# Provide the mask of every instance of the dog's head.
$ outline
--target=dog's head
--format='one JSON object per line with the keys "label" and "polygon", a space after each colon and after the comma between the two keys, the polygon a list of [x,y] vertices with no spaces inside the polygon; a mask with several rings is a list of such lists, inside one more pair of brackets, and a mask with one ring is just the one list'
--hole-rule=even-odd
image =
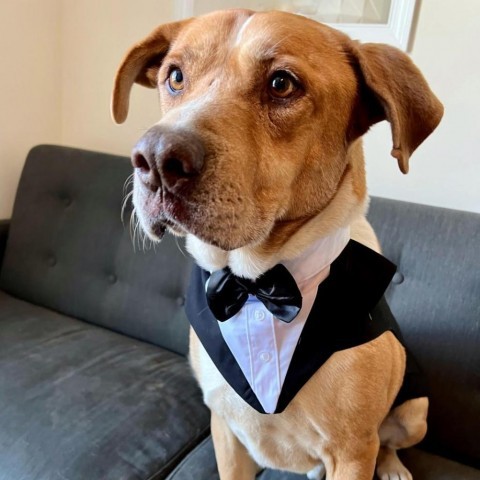
{"label": "dog's head", "polygon": [[340,32],[303,17],[281,12],[256,13],[244,10],[231,10],[160,26],[128,52],[117,73],[112,100],[112,115],[119,124],[127,118],[130,90],[134,83],[159,90],[162,119],[147,131],[133,150],[134,182],[134,203],[142,227],[151,238],[159,240],[166,228],[177,234],[194,236],[206,244],[228,251],[249,245],[280,244],[299,227],[322,212],[330,204],[345,182],[349,182],[354,202],[361,203],[366,195],[363,162],[357,140],[376,122],[387,119],[392,127],[393,155],[398,161],[401,171],[407,173],[409,156],[436,127],[444,111],[419,71],[404,53],[390,46],[354,42]]}

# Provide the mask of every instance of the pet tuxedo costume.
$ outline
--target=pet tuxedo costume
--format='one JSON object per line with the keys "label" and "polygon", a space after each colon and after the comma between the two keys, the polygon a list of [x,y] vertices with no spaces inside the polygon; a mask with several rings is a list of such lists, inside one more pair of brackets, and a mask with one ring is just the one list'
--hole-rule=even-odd
{"label": "pet tuxedo costume", "polygon": [[[284,329],[298,329],[297,334],[282,376],[280,367],[255,373],[257,368],[253,359],[258,351],[259,363],[272,363],[272,358],[268,351],[255,350],[256,344],[262,342],[268,345],[263,333],[252,342],[250,336],[248,342],[241,338],[235,344],[236,332],[248,331],[248,321],[243,310],[255,312],[256,320],[263,320],[264,313],[257,309],[251,310],[255,297],[237,292],[233,294],[232,301],[242,297],[241,305],[221,305],[216,309],[207,298],[206,290],[211,274],[197,266],[193,270],[186,303],[187,317],[196,334],[218,370],[229,384],[243,400],[260,413],[281,413],[302,387],[333,353],[369,342],[387,331],[392,331],[403,344],[403,340],[398,326],[383,296],[396,270],[396,266],[381,255],[355,241],[346,239],[346,245],[335,258],[314,292],[309,309],[300,325],[296,324],[297,319],[291,321],[291,309],[296,307],[287,306],[287,319],[273,318],[272,325]],[[412,356],[407,351],[407,367],[403,385],[393,405],[399,404],[408,399],[426,396],[424,383],[417,365]],[[227,292],[223,276],[217,284]],[[240,284],[246,282],[249,291],[252,283],[238,278]],[[223,310],[232,310],[234,315],[218,313]],[[271,335],[275,344],[278,335],[278,331]],[[279,296],[283,299],[287,296],[283,288]],[[276,284],[269,290],[268,285],[263,291],[275,291]],[[280,354],[279,366],[286,363]],[[274,312],[268,300],[261,299]],[[229,334],[230,325],[234,328]],[[294,293],[289,297],[296,298]]]}

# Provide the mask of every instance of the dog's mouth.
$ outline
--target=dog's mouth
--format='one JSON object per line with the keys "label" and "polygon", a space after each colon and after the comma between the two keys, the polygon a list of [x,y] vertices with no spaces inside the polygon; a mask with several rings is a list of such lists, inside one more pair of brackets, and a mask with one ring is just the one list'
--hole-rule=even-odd
{"label": "dog's mouth", "polygon": [[151,240],[155,242],[160,242],[167,231],[176,236],[184,237],[188,235],[192,235],[208,244],[227,251],[241,247],[255,240],[254,236],[240,235],[236,229],[240,223],[239,219],[240,213],[213,208],[208,198],[202,199],[176,195],[163,186],[153,191],[140,182],[135,182],[134,191],[134,204],[136,213],[140,222],[140,226]]}
{"label": "dog's mouth", "polygon": [[194,228],[192,216],[192,206],[182,197],[171,193],[163,185],[153,190],[137,181],[134,190],[134,202],[136,211],[139,215],[141,226],[152,240],[156,241],[160,241],[167,231],[178,236],[184,236]]}

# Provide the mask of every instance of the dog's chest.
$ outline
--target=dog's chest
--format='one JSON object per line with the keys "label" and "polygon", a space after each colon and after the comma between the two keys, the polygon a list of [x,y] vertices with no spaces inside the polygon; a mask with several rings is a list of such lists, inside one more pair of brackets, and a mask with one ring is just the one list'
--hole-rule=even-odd
{"label": "dog's chest", "polygon": [[226,420],[231,430],[244,445],[258,464],[263,467],[294,470],[306,472],[316,467],[321,461],[318,455],[325,438],[322,432],[323,428],[318,422],[318,418],[312,419],[305,411],[301,412],[303,403],[303,392],[299,393],[288,409],[280,414],[271,415],[259,413],[248,405],[225,381],[198,340],[191,342],[192,364],[195,374],[203,392],[205,402],[210,409]]}

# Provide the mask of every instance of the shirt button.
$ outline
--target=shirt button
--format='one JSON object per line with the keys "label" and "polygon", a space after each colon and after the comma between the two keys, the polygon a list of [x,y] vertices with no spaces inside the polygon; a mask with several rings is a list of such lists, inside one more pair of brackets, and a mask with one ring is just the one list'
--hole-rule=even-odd
{"label": "shirt button", "polygon": [[271,354],[268,352],[262,352],[260,355],[260,359],[264,362],[266,363],[270,361],[271,359]]}
{"label": "shirt button", "polygon": [[264,312],[260,310],[256,310],[254,314],[255,319],[258,320],[262,320],[266,317],[265,316]]}

